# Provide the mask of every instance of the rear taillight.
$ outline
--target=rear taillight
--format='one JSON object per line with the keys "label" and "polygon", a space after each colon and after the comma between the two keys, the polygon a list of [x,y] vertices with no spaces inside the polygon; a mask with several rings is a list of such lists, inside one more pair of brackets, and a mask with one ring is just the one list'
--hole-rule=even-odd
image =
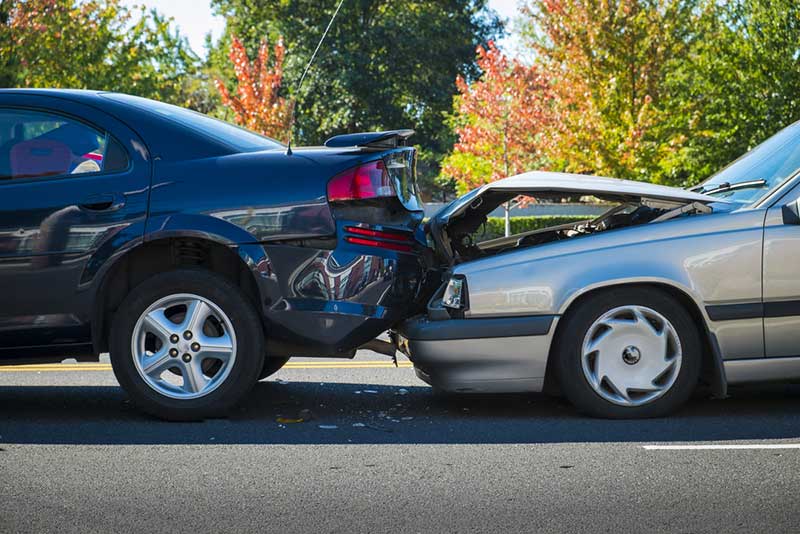
{"label": "rear taillight", "polygon": [[345,232],[352,235],[345,235],[344,240],[348,243],[358,245],[369,246],[402,252],[412,252],[414,240],[412,233],[388,231],[352,226],[345,226]]}
{"label": "rear taillight", "polygon": [[363,236],[407,242],[411,242],[413,239],[410,234],[390,231],[386,231],[352,226],[347,226],[345,229],[347,232]]}
{"label": "rear taillight", "polygon": [[390,176],[383,161],[377,160],[345,171],[331,179],[327,186],[328,198],[330,202],[357,200],[396,196],[393,180]]}

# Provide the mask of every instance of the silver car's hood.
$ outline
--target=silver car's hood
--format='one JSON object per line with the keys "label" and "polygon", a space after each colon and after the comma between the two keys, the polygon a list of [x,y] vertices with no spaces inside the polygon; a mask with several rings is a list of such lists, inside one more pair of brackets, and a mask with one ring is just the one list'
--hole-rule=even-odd
{"label": "silver car's hood", "polygon": [[603,177],[553,172],[533,171],[506,178],[480,187],[452,202],[437,213],[435,217],[443,222],[467,208],[475,199],[493,191],[535,195],[535,193],[544,191],[570,193],[598,196],[602,198],[616,198],[637,201],[669,202],[682,203],[698,202],[706,204],[719,203],[720,199],[678,188],[643,182]]}

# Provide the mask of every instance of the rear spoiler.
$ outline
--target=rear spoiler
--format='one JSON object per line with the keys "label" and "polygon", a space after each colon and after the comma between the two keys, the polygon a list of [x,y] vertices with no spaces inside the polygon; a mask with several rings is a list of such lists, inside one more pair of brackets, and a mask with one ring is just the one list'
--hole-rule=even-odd
{"label": "rear spoiler", "polygon": [[383,149],[389,149],[407,145],[407,139],[416,132],[411,129],[403,129],[401,130],[395,130],[379,132],[370,132],[339,135],[330,138],[324,143],[326,147],[333,148],[358,147],[362,148]]}

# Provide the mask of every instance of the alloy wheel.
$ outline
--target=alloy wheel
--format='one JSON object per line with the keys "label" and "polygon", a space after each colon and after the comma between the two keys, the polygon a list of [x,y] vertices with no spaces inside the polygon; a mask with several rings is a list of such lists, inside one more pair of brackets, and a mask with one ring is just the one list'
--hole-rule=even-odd
{"label": "alloy wheel", "polygon": [[182,400],[199,398],[208,395],[225,381],[234,365],[237,345],[235,333],[230,319],[219,307],[206,298],[192,294],[176,294],[159,299],[142,313],[133,330],[131,345],[131,351],[135,367],[146,384],[161,395]]}

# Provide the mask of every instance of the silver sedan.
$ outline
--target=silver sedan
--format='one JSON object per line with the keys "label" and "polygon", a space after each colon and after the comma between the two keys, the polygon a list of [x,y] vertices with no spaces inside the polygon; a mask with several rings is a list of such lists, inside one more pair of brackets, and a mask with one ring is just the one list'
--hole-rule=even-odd
{"label": "silver sedan", "polygon": [[[442,285],[428,304],[427,314],[410,319],[396,331],[396,341],[414,363],[418,377],[443,390],[461,392],[533,392],[558,389],[586,414],[615,418],[662,416],[678,408],[702,382],[717,396],[725,397],[728,384],[800,378],[800,122],[786,128],[692,190],[605,178],[540,172],[522,174],[478,188],[442,209],[429,223],[428,230],[442,268]],[[476,238],[490,212],[522,194],[542,203],[581,199],[607,206],[606,212],[592,219],[484,241]]]}

